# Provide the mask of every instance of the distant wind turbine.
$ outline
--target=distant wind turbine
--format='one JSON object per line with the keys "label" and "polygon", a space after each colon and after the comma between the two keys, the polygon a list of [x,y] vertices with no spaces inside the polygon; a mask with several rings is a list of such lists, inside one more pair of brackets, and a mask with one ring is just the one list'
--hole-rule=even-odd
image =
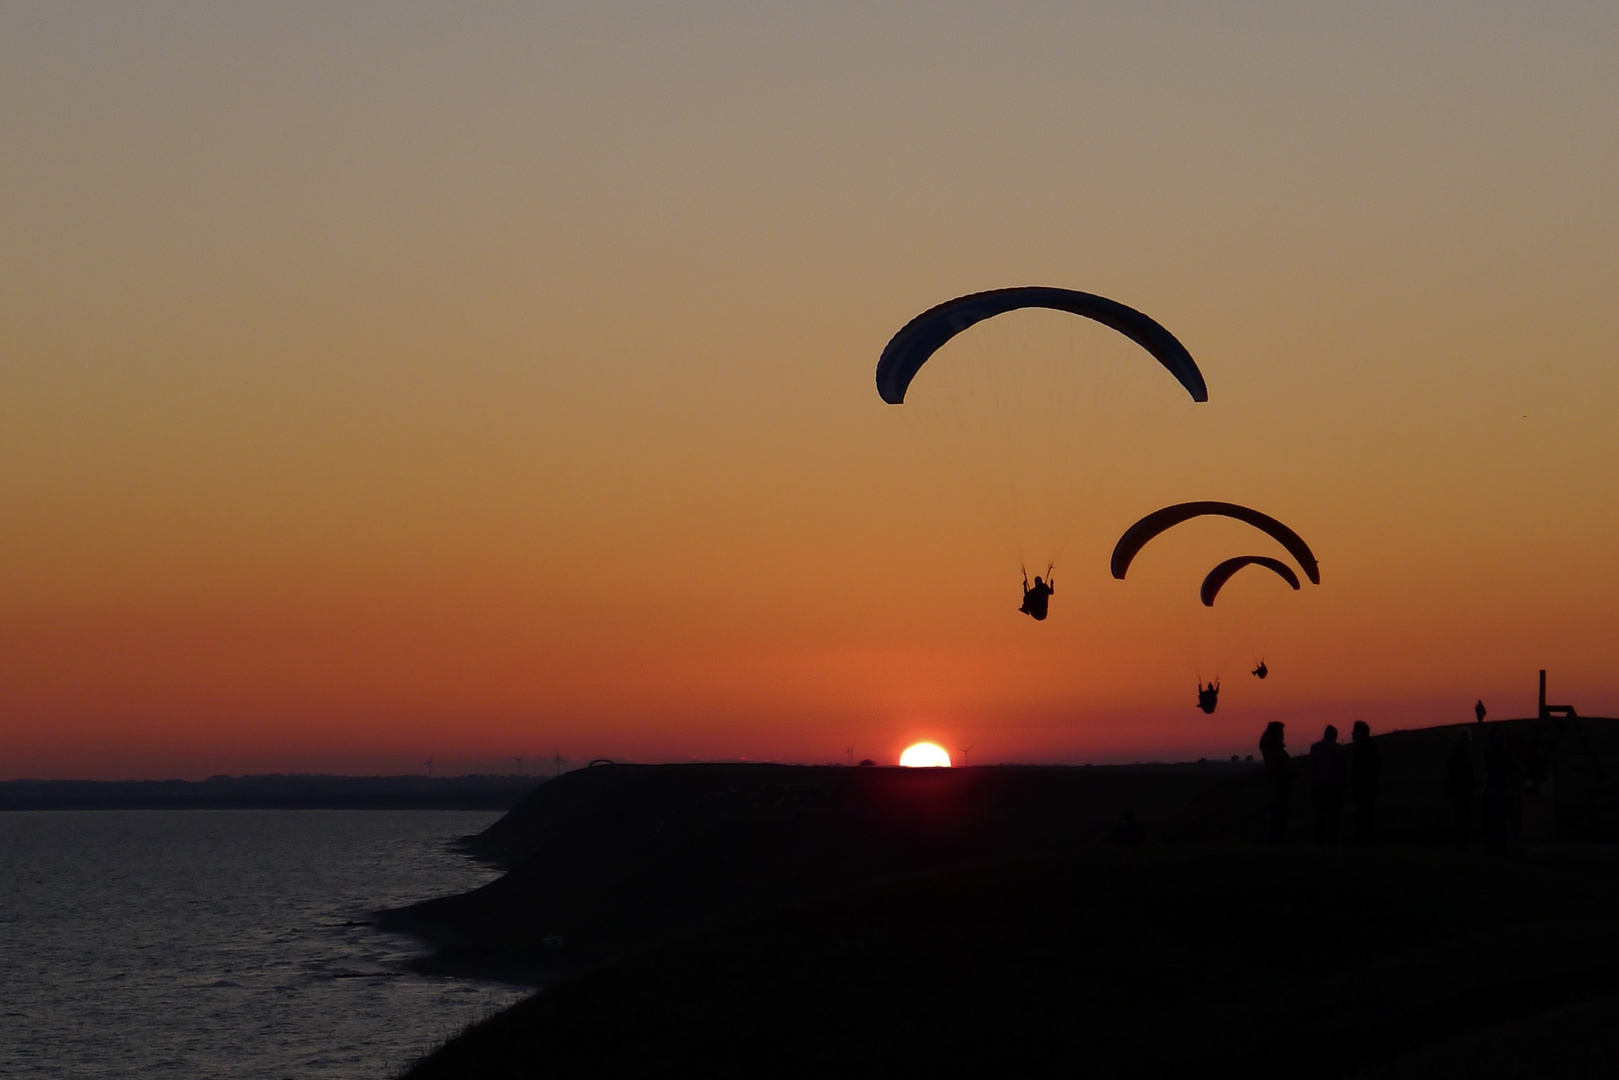
{"label": "distant wind turbine", "polygon": [[562,759],[559,751],[554,751],[555,769],[554,775],[559,776]]}
{"label": "distant wind turbine", "polygon": [[516,755],[511,758],[516,762],[517,768],[517,776],[523,776],[523,762],[526,755]]}
{"label": "distant wind turbine", "polygon": [[425,762],[421,763],[425,766],[427,777],[431,778],[434,756],[430,754],[429,758]]}
{"label": "distant wind turbine", "polygon": [[970,744],[966,747],[957,747],[958,751],[962,756],[962,766],[966,767],[968,763],[968,754],[975,744]]}

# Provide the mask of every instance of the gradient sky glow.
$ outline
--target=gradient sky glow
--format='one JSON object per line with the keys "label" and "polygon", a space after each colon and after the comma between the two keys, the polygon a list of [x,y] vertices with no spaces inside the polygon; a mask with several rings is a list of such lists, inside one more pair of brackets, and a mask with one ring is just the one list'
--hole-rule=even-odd
{"label": "gradient sky glow", "polygon": [[[893,759],[915,740],[973,747],[972,761],[1112,760],[1251,752],[1266,719],[1285,719],[1297,747],[1327,719],[1403,727],[1465,718],[1480,695],[1496,717],[1532,712],[1537,667],[1580,712],[1619,715],[1619,64],[1619,10],[1610,4],[824,4],[141,4],[5,5],[0,25],[0,776],[152,777],[290,771],[510,768],[507,755],[632,758]],[[1103,292],[1156,315],[1198,356],[1212,393],[1124,494],[1096,504],[1045,625],[1017,616],[1015,573],[987,520],[902,413],[879,402],[870,373],[887,336],[917,311],[963,291],[1036,282]],[[1107,578],[1107,549],[1139,513],[1189,497],[1250,501],[1298,526],[1321,556],[1323,583],[1287,614],[1288,660],[1262,694],[1246,685],[1209,718],[1193,709],[1192,672],[1142,598],[1171,583],[1184,591],[1246,536],[1213,522],[1166,542],[1136,589]]]}

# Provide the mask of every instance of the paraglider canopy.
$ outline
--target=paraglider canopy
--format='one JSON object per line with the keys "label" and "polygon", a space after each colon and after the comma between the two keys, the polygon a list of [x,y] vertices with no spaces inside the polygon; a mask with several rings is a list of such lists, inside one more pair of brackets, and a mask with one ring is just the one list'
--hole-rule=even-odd
{"label": "paraglider canopy", "polygon": [[1309,547],[1298,534],[1274,518],[1255,510],[1236,504],[1217,501],[1198,501],[1173,505],[1148,514],[1129,528],[1117,542],[1111,558],[1111,571],[1114,578],[1123,580],[1131,563],[1143,547],[1155,537],[1175,526],[1196,517],[1213,515],[1229,517],[1256,527],[1276,539],[1298,562],[1312,583],[1320,584],[1318,563]]}
{"label": "paraglider canopy", "polygon": [[928,359],[952,338],[981,321],[1011,311],[1026,308],[1047,308],[1071,313],[1102,323],[1135,341],[1172,373],[1196,402],[1207,402],[1207,389],[1201,373],[1188,351],[1168,330],[1147,315],[1125,305],[1094,294],[1052,287],[1015,287],[970,294],[945,302],[915,317],[894,335],[881,354],[876,371],[876,383],[881,398],[889,404],[902,404],[909,384]]}
{"label": "paraglider canopy", "polygon": [[1212,607],[1216,598],[1226,582],[1240,570],[1251,565],[1261,566],[1271,570],[1285,581],[1296,591],[1301,587],[1297,576],[1287,564],[1268,556],[1239,556],[1222,562],[1211,570],[1201,585],[1200,596],[1203,606]]}

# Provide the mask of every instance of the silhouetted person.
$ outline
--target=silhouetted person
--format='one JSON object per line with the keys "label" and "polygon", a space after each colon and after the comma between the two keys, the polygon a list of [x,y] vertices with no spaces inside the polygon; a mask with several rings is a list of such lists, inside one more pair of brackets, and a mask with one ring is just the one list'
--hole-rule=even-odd
{"label": "silhouetted person", "polygon": [[1112,830],[1112,838],[1115,844],[1125,847],[1134,847],[1140,844],[1144,838],[1144,833],[1132,809],[1125,808]]}
{"label": "silhouetted person", "polygon": [[1217,708],[1219,688],[1219,682],[1217,678],[1205,687],[1199,680],[1198,687],[1198,707],[1206,714],[1212,714]]}
{"label": "silhouetted person", "polygon": [[[1038,621],[1043,621],[1048,615],[1049,598],[1054,592],[1054,584],[1052,580],[1044,580],[1037,574],[1031,587],[1025,570],[1023,588],[1023,599],[1019,611],[1030,616]],[[1048,577],[1052,571],[1048,566]]]}
{"label": "silhouetted person", "polygon": [[1252,674],[1262,680],[1268,678],[1268,668],[1263,658],[1251,673]]}
{"label": "silhouetted person", "polygon": [[1484,722],[1487,711],[1481,699],[1476,702],[1474,712],[1475,712],[1476,722],[1481,726]]}
{"label": "silhouetted person", "polygon": [[1285,728],[1282,722],[1270,722],[1262,735],[1259,744],[1270,791],[1270,829],[1272,840],[1279,842],[1284,838],[1289,813],[1292,772],[1292,760],[1286,749],[1284,740]]}
{"label": "silhouetted person", "polygon": [[1368,723],[1356,720],[1352,729],[1351,764],[1351,788],[1354,804],[1357,843],[1365,845],[1374,841],[1374,807],[1380,780],[1381,764],[1379,752],[1371,736]]}
{"label": "silhouetted person", "polygon": [[1312,799],[1314,810],[1316,843],[1327,846],[1335,846],[1339,843],[1342,801],[1347,778],[1345,765],[1336,727],[1328,724],[1321,740],[1310,747],[1309,759]]}
{"label": "silhouetted person", "polygon": [[1485,780],[1484,797],[1484,834],[1486,850],[1492,853],[1504,853],[1512,815],[1514,796],[1512,781],[1513,762],[1511,752],[1499,730],[1490,728],[1484,753]]}
{"label": "silhouetted person", "polygon": [[1447,772],[1446,789],[1453,808],[1453,836],[1458,850],[1465,850],[1470,840],[1472,808],[1475,791],[1475,779],[1470,750],[1470,738],[1465,728],[1457,728],[1447,760]]}

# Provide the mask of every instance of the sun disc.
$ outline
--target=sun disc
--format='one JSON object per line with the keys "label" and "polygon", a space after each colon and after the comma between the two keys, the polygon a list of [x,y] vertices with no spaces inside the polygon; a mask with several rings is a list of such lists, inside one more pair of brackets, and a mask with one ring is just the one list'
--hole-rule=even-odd
{"label": "sun disc", "polygon": [[944,749],[933,743],[922,742],[908,748],[901,754],[900,765],[907,767],[951,767],[951,760]]}

